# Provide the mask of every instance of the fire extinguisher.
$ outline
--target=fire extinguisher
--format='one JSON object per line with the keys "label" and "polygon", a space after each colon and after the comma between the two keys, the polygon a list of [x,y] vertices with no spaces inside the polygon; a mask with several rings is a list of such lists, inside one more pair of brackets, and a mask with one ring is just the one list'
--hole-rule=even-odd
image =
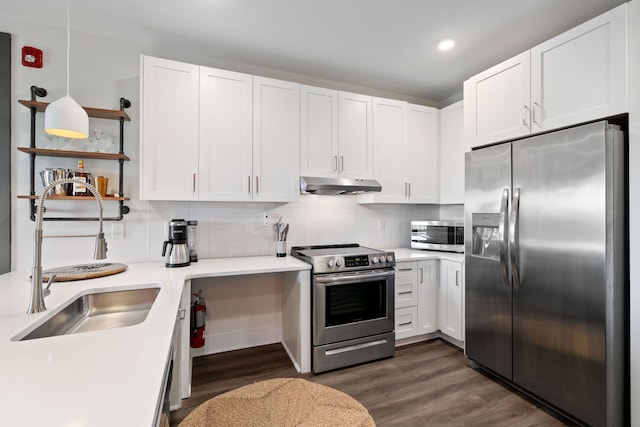
{"label": "fire extinguisher", "polygon": [[205,342],[204,335],[205,326],[206,308],[205,302],[202,296],[202,289],[196,294],[194,292],[191,307],[191,335],[190,344],[192,348],[199,348],[203,347]]}

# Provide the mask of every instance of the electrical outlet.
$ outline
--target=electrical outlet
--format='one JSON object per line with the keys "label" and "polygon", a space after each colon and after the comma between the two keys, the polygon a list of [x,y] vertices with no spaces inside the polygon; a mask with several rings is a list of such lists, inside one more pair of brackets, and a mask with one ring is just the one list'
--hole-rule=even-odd
{"label": "electrical outlet", "polygon": [[385,219],[381,218],[379,218],[377,222],[377,227],[378,231],[384,231],[385,229]]}
{"label": "electrical outlet", "polygon": [[114,239],[124,239],[125,233],[125,228],[124,223],[120,222],[114,222],[116,223],[112,223],[111,238]]}
{"label": "electrical outlet", "polygon": [[269,221],[269,217],[268,213],[264,213],[263,212],[261,221],[262,229],[263,233],[268,233],[270,232]]}

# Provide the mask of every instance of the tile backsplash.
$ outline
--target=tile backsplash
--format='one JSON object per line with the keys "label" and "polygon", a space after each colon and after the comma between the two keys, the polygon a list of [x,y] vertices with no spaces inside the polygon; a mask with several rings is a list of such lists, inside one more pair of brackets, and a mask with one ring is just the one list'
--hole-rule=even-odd
{"label": "tile backsplash", "polygon": [[[166,235],[167,221],[173,218],[198,219],[197,234],[198,258],[268,255],[275,253],[275,236],[271,226],[282,216],[282,222],[290,224],[286,246],[317,244],[355,243],[380,248],[405,247],[410,246],[409,231],[411,219],[439,219],[439,205],[358,205],[355,196],[329,196],[301,195],[300,202],[287,204],[265,203],[149,202],[149,251],[151,260],[161,260],[160,251]],[[269,226],[263,226],[265,213]]]}

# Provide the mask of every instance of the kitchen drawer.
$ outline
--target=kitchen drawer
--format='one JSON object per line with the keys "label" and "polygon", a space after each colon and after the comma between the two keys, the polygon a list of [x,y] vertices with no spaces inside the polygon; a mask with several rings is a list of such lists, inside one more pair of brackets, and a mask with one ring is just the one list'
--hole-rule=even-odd
{"label": "kitchen drawer", "polygon": [[418,315],[418,309],[416,305],[411,307],[400,308],[395,310],[395,334],[396,340],[411,337],[417,335],[418,327],[417,321]]}
{"label": "kitchen drawer", "polygon": [[404,263],[398,263],[396,267],[395,282],[395,308],[401,308],[418,305],[417,276],[417,262],[406,262]]}

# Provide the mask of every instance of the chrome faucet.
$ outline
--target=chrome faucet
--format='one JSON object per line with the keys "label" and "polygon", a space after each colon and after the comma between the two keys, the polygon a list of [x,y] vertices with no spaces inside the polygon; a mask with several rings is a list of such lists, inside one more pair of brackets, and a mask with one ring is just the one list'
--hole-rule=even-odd
{"label": "chrome faucet", "polygon": [[38,207],[34,235],[34,264],[32,269],[31,282],[31,293],[29,305],[27,313],[38,313],[47,310],[43,299],[49,292],[49,288],[55,279],[56,275],[52,274],[49,278],[46,288],[43,291],[42,278],[42,267],[41,263],[43,232],[43,217],[45,210],[44,205],[48,192],[57,185],[66,184],[77,184],[84,185],[92,194],[96,198],[99,209],[99,230],[96,236],[96,244],[94,254],[94,259],[99,260],[106,258],[107,246],[103,231],[103,200],[96,188],[91,184],[80,179],[76,178],[66,178],[54,181],[45,187]]}

